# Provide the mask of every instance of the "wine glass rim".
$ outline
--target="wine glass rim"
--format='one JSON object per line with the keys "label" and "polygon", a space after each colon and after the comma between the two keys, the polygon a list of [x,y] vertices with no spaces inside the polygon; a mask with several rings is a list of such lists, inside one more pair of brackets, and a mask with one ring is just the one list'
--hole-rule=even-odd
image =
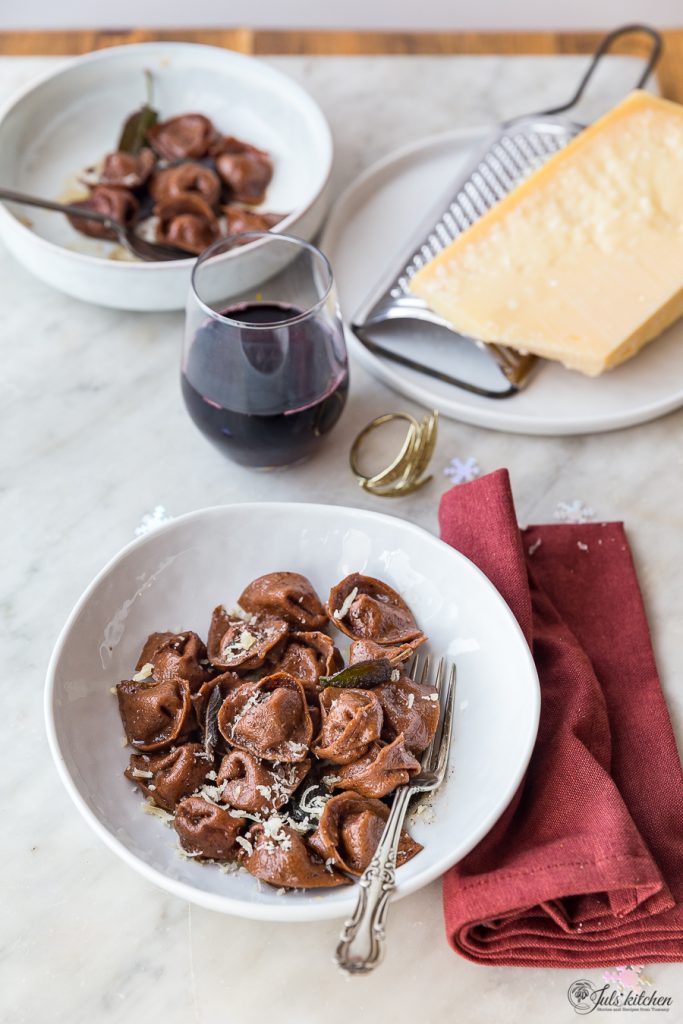
{"label": "wine glass rim", "polygon": [[[332,267],[327,257],[317,246],[295,235],[268,231],[250,231],[231,234],[217,240],[200,253],[192,268],[191,279],[191,291],[198,304],[208,315],[217,320],[234,326],[247,327],[251,330],[272,330],[273,327],[290,326],[311,317],[326,303],[334,284]],[[328,281],[323,293],[318,300],[294,317],[283,318],[256,324],[220,313],[211,306],[200,296],[195,279],[198,269],[228,242],[247,238],[257,241],[284,241],[307,250],[320,260],[327,273]]]}

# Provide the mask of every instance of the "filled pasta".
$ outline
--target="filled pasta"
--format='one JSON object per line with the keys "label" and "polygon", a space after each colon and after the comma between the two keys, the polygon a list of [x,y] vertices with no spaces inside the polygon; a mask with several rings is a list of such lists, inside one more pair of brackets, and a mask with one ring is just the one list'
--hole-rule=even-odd
{"label": "filled pasta", "polygon": [[382,581],[353,572],[331,590],[327,608],[330,619],[334,625],[355,640],[370,640],[382,645],[398,645],[414,641],[422,636],[409,607],[395,590]]}
{"label": "filled pasta", "polygon": [[[243,588],[234,611],[218,604],[209,622],[207,643],[194,630],[153,632],[144,642],[133,675],[115,687],[127,744],[132,749],[124,773],[146,800],[146,809],[172,825],[184,856],[229,865],[231,870],[244,870],[279,890],[336,888],[348,884],[366,870],[379,843],[389,814],[391,794],[421,770],[419,758],[438,730],[440,711],[438,691],[413,680],[406,661],[426,639],[404,599],[385,582],[354,573],[332,588],[326,609],[308,578],[298,573],[279,571],[260,576]],[[422,847],[404,830],[399,843],[398,867],[419,853]],[[351,639],[346,664],[333,635],[335,627]],[[201,123],[188,126],[188,144],[199,146]],[[198,194],[212,183],[198,174],[195,181]],[[180,144],[176,127],[161,145]],[[172,191],[172,175],[157,186]]]}

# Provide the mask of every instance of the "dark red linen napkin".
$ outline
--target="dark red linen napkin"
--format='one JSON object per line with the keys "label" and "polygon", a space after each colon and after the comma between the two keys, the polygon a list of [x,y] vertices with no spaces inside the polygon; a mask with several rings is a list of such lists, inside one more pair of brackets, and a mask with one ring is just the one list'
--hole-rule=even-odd
{"label": "dark red linen napkin", "polygon": [[509,604],[532,648],[541,684],[541,712],[538,736],[526,777],[503,817],[478,846],[443,877],[446,934],[457,953],[482,964],[549,967],[593,967],[683,960],[683,774],[658,676],[637,578],[622,523],[556,524],[518,529],[507,470],[499,470],[476,481],[454,487],[442,497],[439,514],[441,537],[480,566]]}

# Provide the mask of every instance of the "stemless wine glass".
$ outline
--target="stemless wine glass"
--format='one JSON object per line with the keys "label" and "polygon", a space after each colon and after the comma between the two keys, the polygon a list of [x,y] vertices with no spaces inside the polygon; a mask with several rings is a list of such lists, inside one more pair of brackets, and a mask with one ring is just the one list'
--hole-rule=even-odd
{"label": "stemless wine glass", "polygon": [[330,263],[316,247],[294,236],[250,231],[218,241],[201,254],[194,267],[187,307],[181,378],[185,405],[196,426],[219,448],[241,465],[262,469],[289,466],[310,456],[339,419],[348,393],[348,362]]}

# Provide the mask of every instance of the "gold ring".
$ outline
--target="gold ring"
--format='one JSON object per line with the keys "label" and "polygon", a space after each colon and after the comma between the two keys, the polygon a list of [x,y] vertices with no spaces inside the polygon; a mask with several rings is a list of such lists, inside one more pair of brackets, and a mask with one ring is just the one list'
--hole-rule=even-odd
{"label": "gold ring", "polygon": [[[428,482],[432,477],[423,475],[433,454],[436,442],[438,418],[438,412],[434,411],[420,422],[407,413],[388,413],[377,417],[361,430],[353,442],[350,454],[350,466],[360,485],[363,489],[378,496],[400,496],[414,492]],[[363,441],[374,430],[393,420],[401,420],[408,423],[408,430],[399,452],[388,466],[371,477],[362,473],[358,465],[358,458]]]}

